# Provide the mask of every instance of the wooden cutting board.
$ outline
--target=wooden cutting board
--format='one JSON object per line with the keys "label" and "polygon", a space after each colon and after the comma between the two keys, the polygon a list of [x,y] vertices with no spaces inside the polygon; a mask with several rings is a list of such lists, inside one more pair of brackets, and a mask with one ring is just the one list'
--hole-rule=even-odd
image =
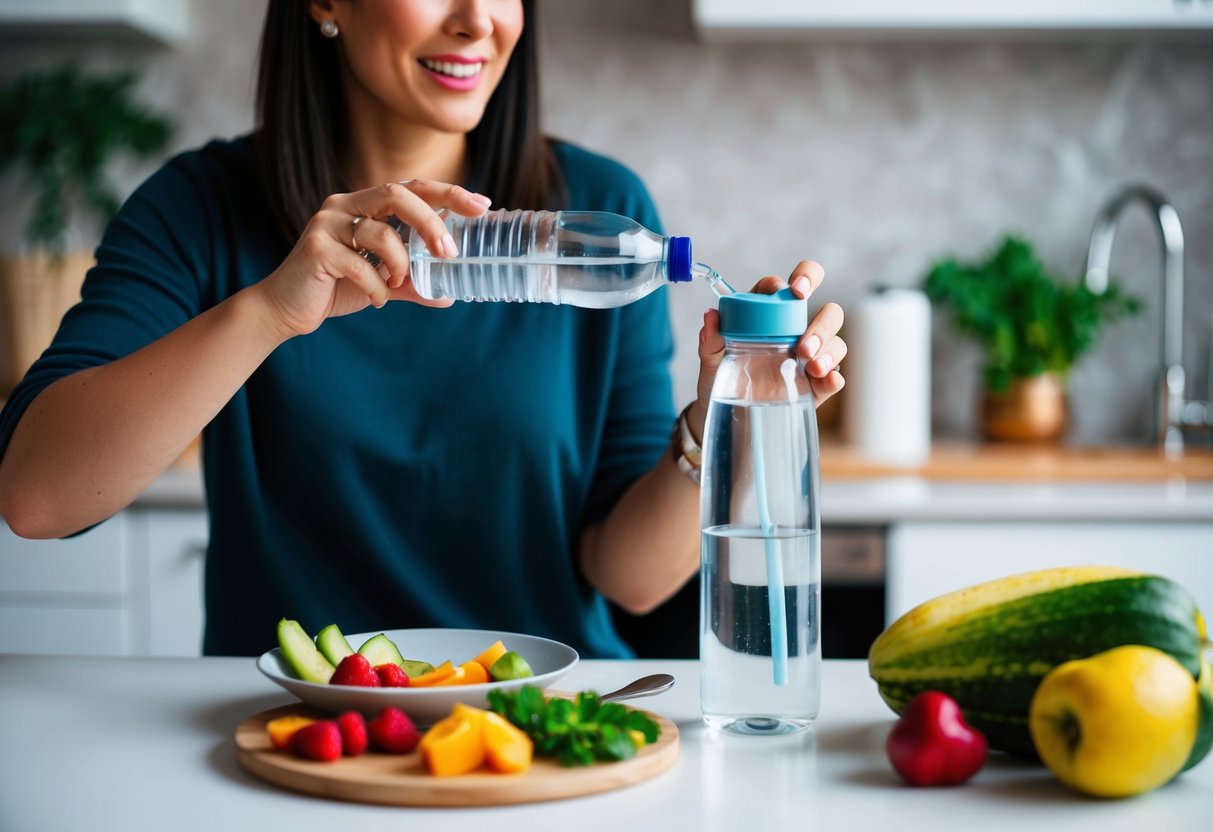
{"label": "wooden cutting board", "polygon": [[400,755],[373,752],[329,763],[300,759],[271,747],[265,727],[270,719],[293,714],[332,718],[300,703],[263,711],[242,722],[234,734],[237,761],[256,777],[294,791],[351,802],[406,806],[486,806],[548,801],[618,789],[653,777],[669,769],[678,758],[679,732],[674,722],[650,712],[641,711],[659,724],[662,733],[656,742],[643,748],[630,760],[567,769],[548,759],[536,758],[529,771],[519,774],[497,774],[486,769],[455,777],[433,777],[424,770],[418,752]]}

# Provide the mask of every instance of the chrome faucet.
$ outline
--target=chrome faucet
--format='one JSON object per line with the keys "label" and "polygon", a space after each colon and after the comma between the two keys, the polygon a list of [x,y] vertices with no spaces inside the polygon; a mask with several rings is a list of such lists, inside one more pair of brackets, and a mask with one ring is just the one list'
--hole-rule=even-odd
{"label": "chrome faucet", "polygon": [[1184,240],[1181,225],[1177,212],[1161,193],[1145,185],[1132,185],[1121,190],[1102,208],[1096,218],[1089,244],[1084,284],[1095,294],[1102,293],[1107,287],[1110,256],[1120,214],[1126,206],[1135,201],[1142,201],[1151,209],[1158,227],[1163,251],[1161,354],[1157,391],[1158,396],[1155,415],[1158,440],[1168,457],[1182,453],[1184,444],[1185,374],[1182,358]]}

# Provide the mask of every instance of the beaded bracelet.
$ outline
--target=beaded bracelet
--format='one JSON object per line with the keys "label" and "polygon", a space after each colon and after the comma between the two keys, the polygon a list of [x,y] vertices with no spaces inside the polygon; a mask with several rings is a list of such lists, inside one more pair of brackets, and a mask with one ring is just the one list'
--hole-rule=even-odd
{"label": "beaded bracelet", "polygon": [[700,473],[702,457],[702,449],[696,442],[690,429],[687,416],[692,405],[687,405],[681,412],[675,421],[671,443],[671,453],[680,470],[698,485],[700,481]]}

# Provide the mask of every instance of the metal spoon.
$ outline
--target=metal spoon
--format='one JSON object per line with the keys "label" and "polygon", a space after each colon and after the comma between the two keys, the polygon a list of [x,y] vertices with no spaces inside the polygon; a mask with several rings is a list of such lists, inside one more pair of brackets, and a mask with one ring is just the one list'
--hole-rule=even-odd
{"label": "metal spoon", "polygon": [[656,695],[669,689],[675,684],[675,678],[669,674],[655,674],[640,678],[617,690],[600,696],[600,701],[605,702]]}

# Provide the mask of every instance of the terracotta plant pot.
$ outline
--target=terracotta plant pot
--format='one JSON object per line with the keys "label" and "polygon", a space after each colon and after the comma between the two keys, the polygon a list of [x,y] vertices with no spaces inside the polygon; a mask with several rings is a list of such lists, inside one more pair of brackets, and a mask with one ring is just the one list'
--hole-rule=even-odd
{"label": "terracotta plant pot", "polygon": [[985,391],[982,403],[981,424],[986,438],[1001,441],[1055,441],[1065,432],[1068,420],[1068,407],[1065,384],[1058,376],[1047,374],[1014,379],[1006,392]]}
{"label": "terracotta plant pot", "polygon": [[56,259],[43,252],[25,256],[0,258],[0,332],[3,338],[0,347],[0,397],[6,396],[50,343],[64,314],[80,298],[80,288],[85,274],[95,261],[89,252],[73,252]]}

